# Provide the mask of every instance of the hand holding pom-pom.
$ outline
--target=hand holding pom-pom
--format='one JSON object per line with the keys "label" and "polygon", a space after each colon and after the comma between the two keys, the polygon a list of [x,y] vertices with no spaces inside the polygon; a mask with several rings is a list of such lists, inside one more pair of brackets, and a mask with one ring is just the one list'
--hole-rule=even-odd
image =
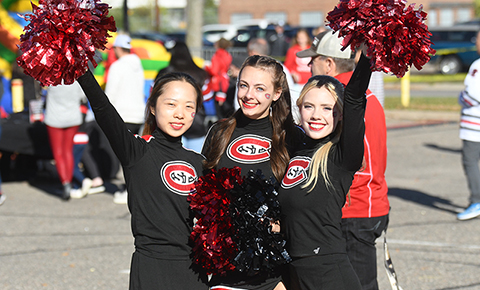
{"label": "hand holding pom-pom", "polygon": [[264,177],[260,169],[257,172],[249,171],[242,184],[235,186],[231,191],[232,200],[230,204],[232,219],[237,232],[237,236],[235,240],[238,246],[238,253],[233,263],[237,271],[245,273],[251,276],[255,275],[262,271],[271,272],[278,266],[282,265],[291,261],[291,259],[285,248],[286,242],[281,234],[273,232],[272,227],[280,218],[280,208],[275,187],[277,183],[273,177],[269,180]]}
{"label": "hand holding pom-pom", "polygon": [[242,178],[240,174],[240,168],[235,167],[231,169],[223,168],[212,172],[200,178],[196,185],[196,189],[189,195],[188,200],[197,220],[190,238],[194,242],[193,249],[193,259],[194,263],[203,267],[209,274],[224,275],[234,270],[250,275],[255,275],[262,271],[270,271],[280,265],[290,262],[291,258],[285,249],[285,241],[280,233],[272,233],[272,223],[280,220],[280,209],[275,188],[276,180],[266,180],[259,169],[257,172],[250,171],[246,177]]}
{"label": "hand holding pom-pom", "polygon": [[398,77],[402,77],[413,64],[417,69],[421,69],[430,59],[430,55],[434,54],[435,50],[431,48],[430,33],[424,23],[427,15],[420,4],[419,10],[414,10],[414,4],[405,8],[406,0],[367,0],[363,1],[357,0],[341,0],[339,4],[326,16],[330,27],[335,31],[339,31],[339,36],[344,38],[343,45],[344,49],[349,45],[355,49],[360,43],[366,43],[368,50],[368,56],[371,57],[372,69],[392,73]]}
{"label": "hand holding pom-pom", "polygon": [[232,225],[233,223],[229,208],[230,202],[229,192],[235,185],[243,183],[240,173],[240,168],[234,167],[233,169],[221,168],[199,178],[195,188],[189,196],[188,200],[197,220],[190,237],[194,244],[192,252],[194,263],[203,267],[207,272],[207,274],[224,275],[236,268],[231,262],[237,253],[237,246],[234,240],[236,232]]}
{"label": "hand holding pom-pom", "polygon": [[108,16],[108,4],[97,3],[100,0],[39,0],[39,6],[32,4],[32,14],[26,14],[25,19],[30,22],[24,29],[25,33],[20,36],[21,43],[19,47],[23,54],[17,58],[17,63],[24,69],[25,73],[36,79],[44,86],[57,85],[62,83],[71,84],[86,72],[89,60],[95,67],[97,64],[94,58],[96,49],[104,50],[107,42],[108,31],[116,31],[114,18]]}

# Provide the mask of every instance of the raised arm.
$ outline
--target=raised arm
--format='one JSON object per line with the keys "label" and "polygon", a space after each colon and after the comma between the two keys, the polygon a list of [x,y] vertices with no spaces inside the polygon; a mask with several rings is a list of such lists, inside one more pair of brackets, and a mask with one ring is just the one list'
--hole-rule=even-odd
{"label": "raised arm", "polygon": [[135,146],[131,146],[132,143],[139,143],[134,136],[127,128],[123,120],[109,100],[107,96],[101,88],[90,70],[88,70],[85,74],[78,79],[78,81],[86,95],[89,101],[95,116],[97,122],[107,137],[111,146],[122,165],[127,166],[131,161],[135,159],[135,153],[142,153],[135,150]]}
{"label": "raised arm", "polygon": [[350,80],[345,89],[345,94],[343,118],[343,130],[339,145],[342,156],[342,165],[346,170],[355,171],[361,168],[363,159],[364,145],[363,141],[365,129],[364,117],[366,104],[366,92],[370,80],[371,72],[369,59],[362,54]]}

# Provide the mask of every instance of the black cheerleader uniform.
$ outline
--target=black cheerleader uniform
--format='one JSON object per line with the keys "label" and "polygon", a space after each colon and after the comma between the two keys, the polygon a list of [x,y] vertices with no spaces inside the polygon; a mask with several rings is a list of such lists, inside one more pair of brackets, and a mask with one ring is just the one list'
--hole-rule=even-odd
{"label": "black cheerleader uniform", "polygon": [[193,222],[187,197],[195,182],[202,172],[202,162],[204,158],[199,154],[183,148],[180,137],[176,138],[165,134],[157,128],[151,136],[140,137],[127,130],[125,124],[96,81],[93,74],[89,71],[78,80],[89,100],[98,123],[110,142],[111,146],[122,165],[128,194],[128,207],[131,214],[131,227],[134,238],[135,250],[132,257],[130,277],[130,289],[208,289],[201,276],[191,268],[189,237],[192,230]]}
{"label": "black cheerleader uniform", "polygon": [[[269,116],[256,120],[249,119],[240,112],[240,116],[237,120],[237,123],[227,147],[220,160],[216,168],[232,168],[236,166],[241,168],[241,175],[246,176],[250,169],[256,172],[259,168],[267,179],[274,176],[271,167],[270,161],[271,139],[273,130]],[[212,290],[219,289],[233,289],[237,290],[246,289],[252,289],[271,290],[275,288],[277,284],[281,282],[281,277],[280,273],[268,273],[262,272],[254,276],[248,276],[237,271],[233,271],[224,276],[213,276],[210,282]],[[218,123],[211,127],[206,137],[202,152],[204,155],[211,142],[212,137],[218,129]]]}
{"label": "black cheerleader uniform", "polygon": [[328,155],[328,161],[327,168],[332,187],[327,186],[320,172],[315,187],[302,188],[309,175],[309,166],[316,150],[331,139],[331,135],[321,139],[315,140],[306,136],[301,148],[296,152],[290,162],[279,191],[279,199],[282,217],[281,222],[281,230],[285,233],[287,241],[287,249],[293,260],[289,265],[290,275],[292,282],[291,289],[314,290],[347,290],[361,289],[360,283],[348,259],[346,252],[346,243],[342,235],[341,226],[342,210],[355,173],[362,165],[363,155],[364,117],[366,102],[365,94],[371,73],[369,61],[363,54],[345,90],[343,117],[343,128],[339,142],[332,147]]}

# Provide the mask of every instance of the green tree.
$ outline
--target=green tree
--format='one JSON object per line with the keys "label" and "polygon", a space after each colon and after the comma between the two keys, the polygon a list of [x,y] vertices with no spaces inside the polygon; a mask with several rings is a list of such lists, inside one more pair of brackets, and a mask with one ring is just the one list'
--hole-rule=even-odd
{"label": "green tree", "polygon": [[[218,23],[218,8],[216,5],[214,0],[205,0],[204,7],[204,24],[214,24]],[[479,1],[480,1],[480,0],[476,0]]]}

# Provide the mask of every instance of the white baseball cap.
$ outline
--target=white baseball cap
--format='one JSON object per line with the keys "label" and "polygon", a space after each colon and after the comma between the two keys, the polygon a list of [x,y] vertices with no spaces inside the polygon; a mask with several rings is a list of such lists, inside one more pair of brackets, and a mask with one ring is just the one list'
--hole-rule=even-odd
{"label": "white baseball cap", "polygon": [[131,40],[130,36],[123,34],[119,34],[115,39],[113,46],[114,47],[119,47],[127,49],[131,49],[132,48],[131,44]]}
{"label": "white baseball cap", "polygon": [[352,50],[348,47],[342,51],[342,40],[344,39],[338,37],[338,35],[331,31],[325,31],[316,35],[312,43],[311,47],[305,50],[297,52],[296,55],[299,58],[312,57],[320,55],[337,58],[344,59],[348,59],[352,58]]}

